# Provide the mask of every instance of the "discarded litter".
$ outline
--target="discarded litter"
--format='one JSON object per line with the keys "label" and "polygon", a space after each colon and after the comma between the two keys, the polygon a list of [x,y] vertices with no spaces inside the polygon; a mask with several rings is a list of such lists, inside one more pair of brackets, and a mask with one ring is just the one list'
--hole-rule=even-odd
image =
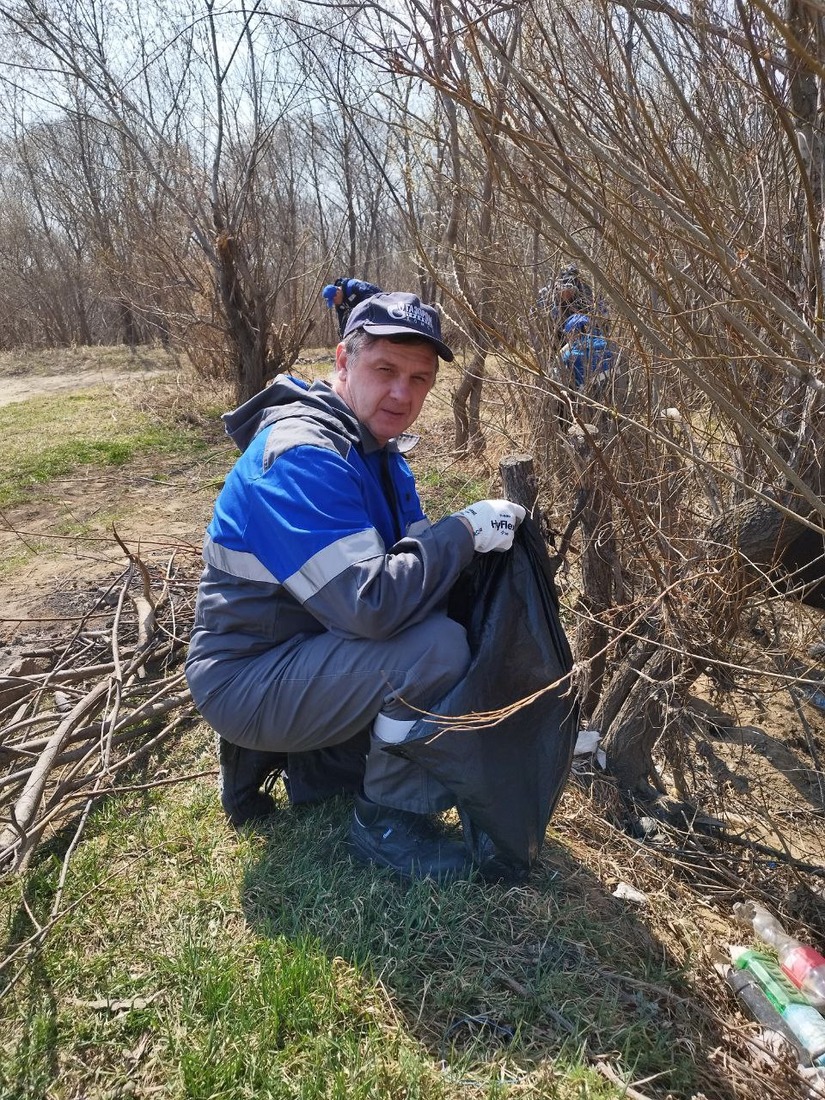
{"label": "discarded litter", "polygon": [[490,1015],[485,1013],[474,1015],[464,1015],[453,1021],[444,1033],[445,1039],[452,1039],[460,1032],[466,1030],[472,1037],[481,1033],[485,1033],[503,1042],[508,1043],[515,1037],[515,1030],[511,1025],[500,1022]]}
{"label": "discarded litter", "polygon": [[803,993],[789,982],[775,959],[768,955],[739,946],[730,946],[730,955],[736,970],[747,970],[753,984],[757,986],[777,1011],[783,1022],[794,1036],[794,1045],[803,1050],[808,1063],[818,1067],[825,1067],[825,1019],[807,1000]]}
{"label": "discarded litter", "polygon": [[806,997],[810,1004],[820,1009],[825,1007],[825,958],[812,947],[789,935],[775,916],[760,904],[751,900],[734,904],[733,911],[738,921],[752,927],[757,936],[776,951],[779,963],[784,974]]}
{"label": "discarded litter", "polygon": [[594,752],[598,747],[600,739],[600,733],[596,730],[589,729],[582,730],[578,733],[574,748],[574,755],[580,755]]}
{"label": "discarded litter", "polygon": [[645,905],[648,901],[648,895],[624,882],[620,882],[613,891],[613,896],[640,905]]}
{"label": "discarded litter", "polygon": [[607,766],[607,760],[605,751],[599,747],[601,735],[597,730],[588,729],[579,731],[574,748],[574,769],[578,770],[581,762],[575,759],[577,757],[583,757],[590,756],[592,760],[601,770],[605,770]]}
{"label": "discarded litter", "polygon": [[819,709],[825,711],[825,693],[820,689],[816,689],[812,691],[806,691],[805,695],[808,701]]}

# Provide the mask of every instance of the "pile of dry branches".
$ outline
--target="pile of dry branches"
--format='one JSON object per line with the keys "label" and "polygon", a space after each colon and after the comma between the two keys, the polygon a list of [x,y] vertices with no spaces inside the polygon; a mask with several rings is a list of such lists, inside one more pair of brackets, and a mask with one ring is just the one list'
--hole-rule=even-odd
{"label": "pile of dry branches", "polygon": [[182,566],[174,552],[162,567],[150,569],[141,558],[131,552],[115,537],[129,559],[128,567],[74,622],[72,631],[19,646],[12,664],[0,678],[0,870],[21,870],[28,866],[41,840],[70,825],[75,829],[68,852],[77,845],[91,810],[100,799],[122,788],[136,765],[158,750],[194,713],[182,666],[192,615],[196,578],[193,565]]}

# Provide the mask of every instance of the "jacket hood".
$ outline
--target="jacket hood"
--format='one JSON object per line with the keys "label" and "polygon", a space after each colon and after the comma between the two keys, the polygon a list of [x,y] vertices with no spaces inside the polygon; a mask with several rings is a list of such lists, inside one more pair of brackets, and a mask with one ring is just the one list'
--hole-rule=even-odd
{"label": "jacket hood", "polygon": [[226,432],[241,451],[245,450],[260,431],[283,418],[310,414],[316,419],[324,420],[337,432],[342,432],[354,443],[362,443],[367,451],[379,447],[369,431],[361,425],[348,407],[326,382],[316,381],[310,386],[290,376],[282,376],[234,410],[221,416]]}

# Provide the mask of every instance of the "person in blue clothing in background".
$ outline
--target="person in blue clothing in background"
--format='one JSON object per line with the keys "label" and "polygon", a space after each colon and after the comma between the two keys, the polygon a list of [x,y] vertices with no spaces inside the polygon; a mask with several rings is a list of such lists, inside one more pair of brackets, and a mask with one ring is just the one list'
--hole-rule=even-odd
{"label": "person in blue clothing in background", "polygon": [[565,380],[568,384],[572,380],[576,389],[580,390],[592,383],[594,389],[599,390],[605,385],[614,360],[613,350],[598,324],[589,316],[576,312],[564,322],[563,331],[566,342],[560,349],[560,358],[565,368]]}
{"label": "person in blue clothing in background", "polygon": [[373,295],[381,292],[381,288],[374,284],[361,280],[355,279],[341,278],[323,288],[322,295],[329,309],[335,307],[338,320],[340,336],[343,338],[349,314],[354,307]]}
{"label": "person in blue clothing in background", "polygon": [[[260,788],[268,777],[283,773],[292,804],[345,790],[356,793],[349,840],[354,856],[407,876],[448,877],[469,869],[467,847],[434,824],[430,816],[454,805],[453,795],[421,768],[382,749],[382,744],[402,742],[421,712],[431,709],[463,675],[471,659],[464,628],[446,615],[446,601],[452,585],[477,552],[508,551],[525,509],[506,500],[482,500],[431,525],[423,513],[412,473],[395,442],[417,417],[436,379],[439,359],[453,360],[453,352],[442,340],[438,312],[409,293],[380,293],[353,307],[336,352],[334,378],[309,385],[284,376],[225,418],[228,433],[242,450],[217,500],[204,543],[205,568],[201,578],[186,671],[194,702],[218,735],[223,808],[236,826],[274,812],[276,804]],[[339,769],[342,752],[361,765]]]}

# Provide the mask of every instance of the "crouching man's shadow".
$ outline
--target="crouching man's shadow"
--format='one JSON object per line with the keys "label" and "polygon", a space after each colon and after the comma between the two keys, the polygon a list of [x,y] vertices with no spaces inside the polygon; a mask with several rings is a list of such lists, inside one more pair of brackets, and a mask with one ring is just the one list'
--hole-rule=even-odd
{"label": "crouching man's shadow", "polygon": [[[681,966],[628,903],[617,899],[551,832],[538,863],[525,883],[511,887],[470,879],[441,884],[427,880],[401,881],[389,872],[352,862],[346,846],[352,800],[342,797],[289,812],[288,806],[258,829],[242,889],[242,909],[253,931],[279,948],[270,964],[294,971],[298,958],[306,978],[291,989],[295,1017],[306,1031],[289,1039],[313,1047],[326,1024],[308,1008],[320,1000],[335,1001],[339,1062],[349,1033],[361,1053],[346,1070],[354,1090],[359,1077],[366,1088],[367,1056],[374,1028],[382,1050],[396,1052],[381,1072],[389,1075],[380,1095],[438,1082],[470,1083],[489,1091],[504,1083],[532,1082],[539,1088],[558,1080],[559,1066],[585,1064],[584,1074],[613,1075],[614,1083],[650,1078],[643,1091],[650,1097],[705,1095],[723,1100],[736,1096],[711,1054],[732,1040],[681,976]],[[731,996],[720,980],[718,999]]]}

